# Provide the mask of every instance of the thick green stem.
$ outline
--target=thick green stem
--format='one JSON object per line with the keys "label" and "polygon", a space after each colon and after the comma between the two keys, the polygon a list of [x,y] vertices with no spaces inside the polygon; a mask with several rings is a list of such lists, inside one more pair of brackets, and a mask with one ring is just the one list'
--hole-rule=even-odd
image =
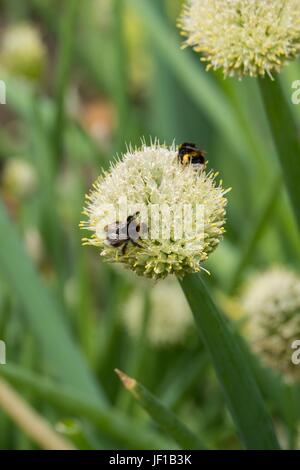
{"label": "thick green stem", "polygon": [[278,78],[273,81],[267,78],[259,80],[260,89],[265,108],[266,113],[268,117],[271,130],[276,146],[282,169],[285,183],[298,225],[300,230],[300,146],[299,133],[294,118],[293,114],[287,101]]}
{"label": "thick green stem", "polygon": [[180,283],[192,310],[199,333],[207,348],[214,366],[242,442],[247,449],[278,449],[279,447],[276,437],[274,433],[271,420],[266,410],[258,387],[253,377],[246,357],[236,341],[234,332],[230,328],[229,322],[225,318],[218,310],[211,297],[201,275],[193,274],[185,277]]}

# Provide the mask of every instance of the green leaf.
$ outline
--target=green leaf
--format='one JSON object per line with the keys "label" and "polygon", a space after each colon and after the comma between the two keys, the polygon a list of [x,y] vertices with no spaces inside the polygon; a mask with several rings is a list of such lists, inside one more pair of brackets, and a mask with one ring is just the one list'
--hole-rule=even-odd
{"label": "green leaf", "polygon": [[56,90],[56,106],[53,139],[54,137],[54,157],[56,161],[59,161],[63,148],[63,144],[65,125],[65,100],[67,88],[70,76],[74,47],[74,35],[76,35],[76,23],[79,16],[79,0],[68,0],[63,6],[63,13],[60,20],[59,49],[59,53],[57,67]]}
{"label": "green leaf", "polygon": [[199,379],[203,377],[209,365],[209,358],[205,351],[201,354],[197,354],[191,361],[190,357],[182,356],[178,364],[174,364],[174,370],[170,370],[170,376],[167,376],[161,388],[161,393],[163,398],[163,402],[170,407],[174,407],[181,400],[183,401],[186,397],[189,390],[193,385],[198,383]]}
{"label": "green leaf", "polygon": [[229,323],[218,310],[211,297],[201,275],[193,274],[185,277],[180,283],[192,310],[199,333],[209,352],[233,419],[235,423],[242,442],[247,449],[278,449],[279,447],[272,425],[271,420],[266,411],[260,392],[251,372],[247,359],[236,341],[234,332],[230,328]]}
{"label": "green leaf", "polygon": [[9,218],[2,203],[0,201],[0,268],[2,276],[7,279],[10,289],[20,300],[24,306],[24,313],[30,328],[36,339],[40,344],[44,357],[52,372],[58,376],[63,382],[75,387],[81,392],[89,394],[90,398],[98,401],[102,397],[101,402],[105,402],[91,374],[85,361],[72,338],[62,312],[43,284],[29,258],[25,252],[14,227]]}
{"label": "green leaf", "polygon": [[125,387],[132,395],[140,405],[151,417],[169,436],[173,438],[182,449],[204,449],[205,447],[198,437],[183,424],[176,416],[173,412],[169,410],[152,394],[143,386],[135,380],[129,377],[125,374],[117,369],[114,369]]}
{"label": "green leaf", "polygon": [[233,293],[241,280],[243,271],[252,258],[253,254],[265,232],[268,228],[281,194],[282,192],[282,179],[281,175],[276,175],[268,188],[268,193],[263,203],[261,208],[259,208],[256,218],[253,222],[252,226],[242,247],[240,256],[231,279],[228,292]]}
{"label": "green leaf", "polygon": [[105,409],[101,405],[94,402],[78,393],[78,390],[73,390],[68,386],[58,384],[17,366],[12,364],[7,364],[5,367],[1,368],[0,373],[13,384],[23,389],[27,389],[34,395],[59,410],[77,417],[84,418],[95,425],[104,434],[120,442],[124,445],[136,449],[155,449],[168,448],[169,444],[158,434],[157,435],[147,430],[142,426],[130,420],[124,415],[107,406]]}
{"label": "green leaf", "polygon": [[264,79],[259,79],[259,83],[262,97],[269,122],[274,141],[276,145],[278,154],[280,161],[284,179],[296,220],[300,230],[300,145],[298,129],[292,112],[287,102],[283,91],[279,79],[273,80],[266,78]]}
{"label": "green leaf", "polygon": [[[247,148],[239,120],[237,118],[228,101],[215,83],[203,69],[193,61],[187,51],[180,51],[180,44],[175,34],[166,26],[158,13],[149,0],[127,0],[134,10],[139,15],[145,29],[149,34],[151,38],[151,45],[157,48],[159,53],[173,71],[179,81],[186,90],[199,106],[207,115],[211,122],[215,125],[219,132],[230,144],[240,158],[245,157],[245,148]],[[248,161],[243,160],[247,165]]]}

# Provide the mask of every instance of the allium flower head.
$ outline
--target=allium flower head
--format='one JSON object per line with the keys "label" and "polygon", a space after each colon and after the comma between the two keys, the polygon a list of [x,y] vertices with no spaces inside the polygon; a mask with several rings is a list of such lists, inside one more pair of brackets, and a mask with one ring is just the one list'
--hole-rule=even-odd
{"label": "allium flower head", "polygon": [[267,73],[271,77],[273,72],[278,72],[286,62],[298,56],[300,51],[300,0],[187,0],[179,24],[186,38],[186,45],[192,46],[196,51],[203,54],[203,61],[208,63],[207,69],[223,69],[225,76],[263,76]]}
{"label": "allium flower head", "polygon": [[13,75],[20,76],[32,80],[38,79],[41,75],[44,68],[46,56],[46,50],[41,38],[39,31],[31,24],[23,23],[13,26],[9,27],[4,33],[1,44],[1,62],[7,71]]}
{"label": "allium flower head", "polygon": [[252,280],[243,295],[242,302],[245,312],[249,314],[249,333],[252,340],[254,350],[259,354],[266,364],[275,369],[280,371],[288,380],[299,380],[300,376],[300,366],[292,363],[292,357],[293,351],[292,346],[293,342],[300,339],[300,277],[293,272],[283,267],[275,267],[259,275]]}
{"label": "allium flower head", "polygon": [[[99,247],[101,255],[108,261],[122,263],[138,274],[155,279],[164,278],[169,274],[182,276],[186,273],[200,271],[201,265],[218,245],[224,231],[226,199],[222,184],[216,184],[216,174],[202,170],[196,170],[190,165],[184,167],[178,162],[177,151],[174,145],[169,148],[156,142],[148,146],[144,143],[141,148],[136,150],[129,149],[127,153],[111,167],[110,172],[105,172],[99,177],[87,199],[85,213],[88,219],[80,225],[94,233],[90,239],[84,239],[85,243]],[[124,230],[128,216],[133,218],[131,228],[141,230],[130,241],[119,245],[111,240],[117,231],[118,223]],[[191,229],[187,234],[186,225]],[[126,201],[124,212],[122,205]]]}
{"label": "allium flower head", "polygon": [[[177,282],[166,280],[154,285],[150,292],[150,308],[149,317],[146,329],[146,336],[150,343],[155,346],[166,346],[179,344],[184,338],[193,323],[193,318],[186,300]],[[144,303],[143,293],[140,289],[135,291],[128,300],[123,310],[122,320],[131,335],[137,338],[142,331]]]}
{"label": "allium flower head", "polygon": [[20,158],[15,157],[9,159],[6,164],[3,171],[2,179],[2,183],[5,190],[6,190],[18,198],[24,198],[29,197],[33,194],[36,189],[37,185],[37,174],[34,166],[27,162],[27,161]]}

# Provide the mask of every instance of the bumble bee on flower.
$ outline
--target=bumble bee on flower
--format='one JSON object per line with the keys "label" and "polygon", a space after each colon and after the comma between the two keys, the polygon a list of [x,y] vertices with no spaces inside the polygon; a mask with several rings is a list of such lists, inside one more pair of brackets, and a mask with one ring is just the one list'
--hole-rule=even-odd
{"label": "bumble bee on flower", "polygon": [[142,247],[138,242],[140,235],[141,230],[147,230],[147,227],[145,225],[137,224],[135,220],[139,216],[139,212],[136,213],[127,217],[126,222],[121,223],[118,221],[110,225],[105,226],[104,229],[107,233],[106,242],[110,245],[114,247],[118,247],[122,246],[122,254],[125,255],[128,243],[131,242],[134,246]]}
{"label": "bumble bee on flower", "polygon": [[108,261],[122,264],[136,273],[154,279],[164,278],[171,273],[181,277],[190,272],[197,272],[203,269],[202,264],[218,245],[223,235],[227,200],[225,196],[228,191],[223,189],[222,183],[216,183],[217,173],[202,171],[196,172],[191,164],[182,168],[175,145],[168,147],[156,141],[150,145],[143,143],[141,149],[130,149],[116,162],[112,164],[109,172],[105,172],[99,177],[87,198],[85,213],[87,220],[81,223],[81,227],[91,231],[93,236],[84,239],[85,244],[93,245],[100,248],[100,255]]}
{"label": "bumble bee on flower", "polygon": [[178,146],[178,158],[180,162],[183,166],[190,164],[196,169],[204,169],[206,161],[205,157],[206,153],[205,151],[201,150],[193,143],[184,143]]}
{"label": "bumble bee on flower", "polygon": [[279,72],[285,63],[296,58],[300,52],[300,0],[186,0],[179,22],[182,33],[186,38],[185,45],[193,47],[195,51],[202,54],[202,61],[207,62],[207,69],[222,69],[225,76],[252,77],[270,75]]}

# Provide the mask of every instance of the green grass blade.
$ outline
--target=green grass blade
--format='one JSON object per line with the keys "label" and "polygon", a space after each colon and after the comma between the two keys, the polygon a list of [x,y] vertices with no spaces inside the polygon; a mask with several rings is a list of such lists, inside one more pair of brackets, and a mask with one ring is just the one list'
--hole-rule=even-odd
{"label": "green grass blade", "polygon": [[223,137],[228,141],[239,157],[245,156],[245,148],[247,148],[239,123],[234,112],[231,108],[227,100],[217,86],[205,71],[198,65],[194,62],[187,51],[180,51],[180,44],[175,33],[169,30],[158,13],[149,0],[127,0],[134,10],[139,16],[151,38],[151,44],[156,47],[159,53],[173,71],[182,85],[199,106],[204,111]]}
{"label": "green grass blade", "polygon": [[[32,88],[29,84],[20,82],[10,77],[6,79],[7,89],[7,102],[10,108],[26,121],[31,130],[31,134],[38,134],[35,139],[42,139],[36,127],[36,122],[34,122],[33,103],[36,109],[36,114],[40,114],[39,128],[43,126],[46,131],[51,131],[55,117],[56,107],[54,102],[45,96],[37,96]],[[79,124],[68,117],[65,127],[65,141],[66,151],[68,154],[86,161],[95,161],[102,164],[105,163],[104,155],[99,150],[94,140]],[[6,154],[22,153],[20,148],[18,151],[13,150],[13,146],[19,143],[7,141],[3,139],[5,147],[3,149],[8,148]],[[50,178],[53,170],[53,163],[51,159],[51,166],[48,170],[47,177]],[[47,154],[51,151],[50,158],[52,159],[53,148],[47,150]],[[0,133],[0,145],[3,136]],[[12,150],[9,150],[11,145]],[[43,160],[45,161],[43,154]]]}
{"label": "green grass blade", "polygon": [[51,369],[52,373],[57,375],[62,381],[89,395],[91,399],[99,400],[101,396],[94,380],[91,375],[85,362],[69,333],[67,325],[64,320],[63,313],[59,311],[59,307],[47,291],[24,250],[15,229],[0,201],[0,267],[1,273],[7,280],[12,291],[20,300],[24,306],[24,312],[30,328],[41,347],[47,364]]}
{"label": "green grass blade", "polygon": [[190,387],[199,382],[199,378],[203,377],[209,365],[209,359],[206,353],[202,353],[197,355],[194,360],[190,361],[187,357],[184,357],[184,361],[189,360],[189,364],[186,361],[184,365],[183,361],[178,364],[176,369],[170,377],[168,375],[166,380],[161,388],[161,395],[163,398],[163,402],[169,407],[173,407],[186,397]]}
{"label": "green grass blade", "polygon": [[247,449],[278,449],[279,445],[273,430],[271,421],[266,411],[261,395],[242,350],[236,342],[234,332],[230,330],[229,324],[218,310],[210,296],[200,274],[187,275],[180,283],[191,308],[200,334],[209,352],[218,377],[242,442]]}
{"label": "green grass blade", "polygon": [[233,293],[241,280],[243,271],[251,259],[253,254],[263,235],[269,226],[270,220],[272,217],[282,191],[282,179],[281,175],[277,175],[272,182],[268,191],[267,197],[257,215],[256,219],[253,223],[253,228],[249,234],[242,248],[240,257],[231,279],[228,292]]}
{"label": "green grass blade", "polygon": [[151,417],[169,436],[173,438],[182,449],[204,449],[205,447],[198,437],[191,431],[178,419],[174,413],[169,410],[153,395],[143,386],[135,380],[129,377],[125,374],[117,369],[114,369],[126,389],[128,390],[141,406]]}
{"label": "green grass blade", "polygon": [[78,17],[79,0],[68,0],[65,4],[65,10],[62,15],[61,20],[59,39],[59,52],[57,68],[56,99],[56,106],[54,128],[54,156],[56,161],[60,158],[63,147],[63,138],[65,126],[65,100],[68,83],[70,76],[74,45],[74,37],[76,34],[76,21]]}
{"label": "green grass blade", "polygon": [[266,398],[271,406],[272,412],[281,418],[285,424],[288,431],[289,443],[289,447],[293,448],[295,443],[294,440],[296,436],[295,435],[300,416],[298,403],[299,401],[299,388],[297,392],[297,385],[285,383],[281,376],[273,370],[265,366],[258,357],[251,350],[245,339],[236,332],[236,339],[244,353],[260,388],[263,394]]}
{"label": "green grass blade", "polygon": [[260,89],[266,112],[269,122],[274,141],[276,145],[283,173],[284,179],[296,220],[300,229],[300,161],[300,144],[298,131],[293,114],[287,102],[279,79],[273,81],[268,78],[259,80]]}
{"label": "green grass blade", "polygon": [[130,110],[130,106],[128,96],[128,91],[129,87],[128,85],[126,65],[127,65],[127,53],[124,39],[124,0],[113,0],[113,5],[112,9],[114,17],[114,47],[115,63],[116,72],[113,83],[114,83],[114,90],[115,100],[118,111],[118,127],[121,132],[118,132],[116,150],[120,151],[124,150],[124,141],[126,142],[129,136],[128,131],[131,117]]}
{"label": "green grass blade", "polygon": [[[151,304],[149,296],[149,292],[146,288],[144,292],[143,306],[142,319],[141,330],[137,339],[135,346],[132,351],[128,358],[126,367],[130,374],[135,376],[139,381],[142,374],[145,369],[145,362],[147,357],[149,353],[149,343],[147,337],[147,329],[149,324],[149,320],[151,312]],[[131,407],[133,403],[133,399],[131,395],[122,387],[118,400],[118,407],[122,409],[127,412],[131,412]]]}
{"label": "green grass blade", "polygon": [[89,400],[89,398],[77,393],[77,391],[71,390],[69,386],[60,385],[33,373],[11,364],[7,364],[0,372],[7,380],[16,386],[30,391],[34,396],[43,400],[57,409],[75,416],[86,419],[97,427],[108,436],[120,442],[124,445],[136,449],[155,449],[168,448],[169,444],[158,434],[157,435],[147,430],[141,426],[130,420],[125,416],[108,407],[104,408],[100,405]]}

